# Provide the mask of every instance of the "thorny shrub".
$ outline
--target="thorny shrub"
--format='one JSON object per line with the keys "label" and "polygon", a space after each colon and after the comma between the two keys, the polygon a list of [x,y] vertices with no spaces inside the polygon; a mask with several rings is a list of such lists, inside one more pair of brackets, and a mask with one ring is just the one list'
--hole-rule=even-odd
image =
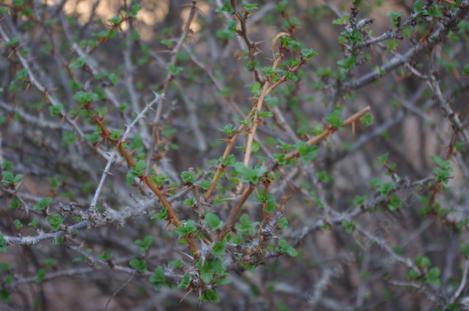
{"label": "thorny shrub", "polygon": [[0,208],[0,289],[2,310],[160,310],[166,309],[261,310],[461,310],[469,307],[469,247],[467,236],[469,205],[469,167],[467,163],[469,72],[468,56],[469,8],[468,0],[368,1],[243,1],[237,0],[179,1],[3,0],[0,6],[0,159],[1,163]]}

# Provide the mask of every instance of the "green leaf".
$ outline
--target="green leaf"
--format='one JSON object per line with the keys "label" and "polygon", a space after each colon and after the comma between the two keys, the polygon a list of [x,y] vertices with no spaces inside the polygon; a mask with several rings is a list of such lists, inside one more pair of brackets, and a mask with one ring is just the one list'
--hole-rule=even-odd
{"label": "green leaf", "polygon": [[47,216],[47,220],[53,231],[58,231],[60,228],[64,220],[63,216],[61,214],[57,213],[53,213]]}
{"label": "green leaf", "polygon": [[210,187],[211,181],[209,180],[200,180],[198,184],[202,189],[206,191]]}
{"label": "green leaf", "polygon": [[309,162],[313,161],[316,157],[318,153],[319,150],[317,146],[313,145],[311,145],[303,141],[300,141],[296,143],[296,149],[300,155],[300,156],[305,162]]}
{"label": "green leaf", "polygon": [[221,241],[218,241],[213,244],[213,248],[212,249],[214,254],[220,256],[224,254],[225,250],[225,242]]}
{"label": "green leaf", "polygon": [[119,130],[112,130],[110,137],[111,140],[118,141],[120,139],[121,135],[121,131]]}
{"label": "green leaf", "polygon": [[223,224],[219,217],[215,214],[211,212],[209,212],[205,214],[204,223],[212,230],[216,230],[221,228]]}
{"label": "green leaf", "polygon": [[164,39],[159,42],[169,48],[172,48],[174,44],[174,40],[172,39]]}
{"label": "green leaf", "polygon": [[463,74],[469,76],[469,64],[466,64],[463,69]]}
{"label": "green leaf", "polygon": [[167,286],[168,285],[166,279],[163,267],[160,266],[156,268],[155,269],[152,275],[151,275],[149,279],[150,283],[154,286],[155,289],[159,289],[163,286]]}
{"label": "green leaf", "polygon": [[399,12],[391,12],[387,14],[391,19],[393,27],[399,27],[401,19],[402,14]]}
{"label": "green leaf", "polygon": [[98,94],[92,92],[88,92],[80,91],[76,93],[75,93],[73,97],[76,102],[81,105],[98,101],[100,99],[99,98]]}
{"label": "green leaf", "polygon": [[287,254],[292,257],[296,257],[298,254],[298,253],[293,247],[289,245],[287,241],[283,239],[280,239],[278,242],[278,247],[280,252],[283,253]]}
{"label": "green leaf", "polygon": [[410,280],[415,280],[419,277],[419,273],[414,269],[412,269],[407,272],[407,278],[412,279]]}
{"label": "green leaf", "polygon": [[2,178],[1,183],[6,186],[14,186],[21,182],[21,181],[23,177],[22,175],[16,175],[12,173],[14,172],[8,171],[3,171],[2,174]]}
{"label": "green leaf", "polygon": [[242,7],[243,5],[243,7],[247,12],[251,13],[257,9],[258,7],[258,5],[254,3],[243,2]]}
{"label": "green leaf", "polygon": [[[5,304],[9,303],[10,296],[9,292],[6,288],[2,288],[0,291],[0,298]],[[0,7],[0,11],[2,8],[3,7]],[[0,13],[1,15],[1,11]]]}
{"label": "green leaf", "polygon": [[222,129],[223,133],[229,137],[233,136],[235,134],[236,130],[235,126],[231,124],[226,124]]}
{"label": "green leaf", "polygon": [[132,174],[137,177],[143,176],[146,166],[146,164],[144,160],[140,160],[136,162],[136,163],[132,168]]}
{"label": "green leaf", "polygon": [[395,194],[393,194],[390,198],[389,203],[388,201],[388,206],[387,206],[389,210],[393,211],[398,209],[401,205],[401,201],[397,195]]}
{"label": "green leaf", "polygon": [[46,271],[43,269],[41,268],[37,270],[36,275],[36,281],[40,284],[44,282],[46,274]]}
{"label": "green leaf", "polygon": [[251,94],[256,97],[259,97],[261,92],[262,87],[260,83],[259,82],[255,82],[255,83],[251,85],[250,90]]}
{"label": "green leaf", "polygon": [[364,125],[366,126],[370,126],[374,123],[373,116],[370,112],[368,112],[360,118],[360,122]]}
{"label": "green leaf", "polygon": [[186,289],[190,286],[191,278],[189,274],[187,272],[182,278],[178,284],[177,287],[179,288]]}
{"label": "green leaf", "polygon": [[253,235],[255,232],[255,224],[251,222],[251,221],[248,215],[247,214],[243,214],[240,218],[239,222],[236,226],[237,231],[240,233],[249,235]]}
{"label": "green leaf", "polygon": [[169,266],[176,270],[182,270],[184,268],[184,264],[182,260],[180,259],[177,259],[170,261],[169,265],[171,265]]}
{"label": "green leaf", "polygon": [[218,258],[212,258],[210,259],[206,259],[202,264],[200,261],[196,264],[199,268],[200,273],[200,277],[205,284],[209,284],[210,283],[217,278],[222,277],[223,277],[227,274],[226,269],[223,264],[222,260]]}
{"label": "green leaf", "polygon": [[349,16],[348,15],[344,15],[340,17],[332,21],[333,25],[345,25],[347,24],[349,20]]}
{"label": "green leaf", "polygon": [[266,170],[264,166],[258,166],[254,168],[248,167],[245,166],[244,163],[238,162],[233,165],[234,169],[244,182],[246,182],[254,184],[258,183],[259,179],[262,177]]}
{"label": "green leaf", "polygon": [[22,204],[19,198],[15,196],[15,197],[12,198],[9,205],[9,208],[13,209],[17,209],[21,207]]}
{"label": "green leaf", "polygon": [[177,76],[179,74],[183,71],[183,68],[181,67],[176,66],[176,65],[171,63],[171,64],[168,65],[168,70],[169,74],[173,76]]}
{"label": "green leaf", "polygon": [[145,261],[141,259],[135,258],[129,261],[129,266],[137,271],[142,273],[146,271],[147,268],[146,265]]}
{"label": "green leaf", "polygon": [[417,256],[415,260],[415,264],[419,267],[425,269],[430,267],[431,266],[431,262],[429,258],[425,256]]}
{"label": "green leaf", "polygon": [[189,207],[194,207],[196,204],[196,199],[192,197],[191,197],[189,198],[188,198],[183,201],[183,205]]}
{"label": "green leaf", "polygon": [[443,184],[447,184],[450,178],[452,173],[452,169],[449,161],[444,159],[439,156],[436,155],[432,157],[432,161],[436,164],[436,168],[432,171],[436,177],[437,181],[443,183]]}
{"label": "green leaf", "polygon": [[346,220],[343,220],[341,223],[342,226],[344,230],[348,233],[352,233],[355,227],[354,223],[350,221]]}
{"label": "green leaf", "polygon": [[162,208],[159,212],[154,214],[151,218],[153,219],[166,220],[168,219],[168,213],[166,209],[164,208]]}
{"label": "green leaf", "polygon": [[6,7],[1,6],[0,9],[0,15],[8,14],[9,10],[8,7],[4,6]]}
{"label": "green leaf", "polygon": [[426,278],[426,282],[438,288],[439,286],[440,288],[441,282],[440,275],[441,273],[440,269],[438,267],[434,267],[430,269],[426,275],[425,280]]}
{"label": "green leaf", "polygon": [[422,0],[417,0],[414,4],[414,8],[415,12],[420,14],[425,13],[425,8],[424,10],[425,5]]}
{"label": "green leaf", "polygon": [[381,195],[386,196],[392,191],[396,188],[396,184],[393,181],[385,182],[376,178],[373,178],[371,181],[372,186],[378,191]]}
{"label": "green leaf", "polygon": [[100,141],[101,137],[101,134],[99,129],[96,129],[93,133],[89,134],[86,135],[86,139],[92,144],[96,144]]}
{"label": "green leaf", "polygon": [[192,220],[186,220],[188,221],[183,221],[180,226],[175,229],[175,232],[181,236],[186,236],[197,231],[197,228],[195,222]]}
{"label": "green leaf", "polygon": [[44,198],[42,199],[36,203],[33,207],[34,210],[39,211],[45,210],[52,202],[52,199],[50,198]]}
{"label": "green leaf", "polygon": [[75,69],[79,69],[83,68],[86,64],[86,59],[81,57],[78,57],[70,63],[70,68]]}
{"label": "green leaf", "polygon": [[343,121],[341,117],[342,110],[344,110],[340,107],[338,107],[326,117],[326,120],[331,127],[335,128],[339,128],[343,125]]}
{"label": "green leaf", "polygon": [[159,187],[162,187],[168,180],[167,176],[163,175],[164,174],[160,174],[154,175],[153,174],[148,177]]}
{"label": "green leaf", "polygon": [[282,216],[279,220],[278,225],[278,227],[282,230],[286,229],[287,228],[288,228],[289,223],[287,218]]}
{"label": "green leaf", "polygon": [[7,250],[7,246],[6,241],[3,235],[0,232],[0,253],[5,253]]}
{"label": "green leaf", "polygon": [[96,256],[98,257],[98,259],[105,261],[110,261],[112,258],[112,253],[109,251],[103,251],[100,255]]}
{"label": "green leaf", "polygon": [[129,16],[135,18],[140,10],[141,10],[141,6],[136,2],[134,2],[131,7],[130,11],[129,12]]}
{"label": "green leaf", "polygon": [[62,104],[59,104],[55,105],[49,106],[49,111],[51,116],[53,117],[57,117],[62,115],[64,110],[64,106]]}
{"label": "green leaf", "polygon": [[62,141],[65,145],[70,146],[74,144],[77,140],[77,136],[73,132],[69,131],[64,131],[62,134]]}
{"label": "green leaf", "polygon": [[302,57],[308,60],[315,57],[319,55],[319,54],[316,50],[309,48],[303,48],[302,50],[301,48],[301,53]]}
{"label": "green leaf", "polygon": [[206,290],[202,292],[201,299],[203,301],[213,302],[217,302],[219,301],[219,297],[217,293],[214,289],[206,289]]}
{"label": "green leaf", "polygon": [[185,171],[181,173],[181,178],[184,184],[193,184],[195,182],[195,178],[192,172],[188,171]]}
{"label": "green leaf", "polygon": [[149,235],[147,235],[141,240],[136,240],[135,243],[139,248],[140,251],[142,252],[146,252],[151,246],[153,242],[153,237]]}

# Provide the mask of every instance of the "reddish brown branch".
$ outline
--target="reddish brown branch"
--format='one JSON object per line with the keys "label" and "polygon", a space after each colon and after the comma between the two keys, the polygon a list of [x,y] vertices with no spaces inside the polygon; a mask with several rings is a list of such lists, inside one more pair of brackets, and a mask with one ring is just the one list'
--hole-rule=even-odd
{"label": "reddish brown branch", "polygon": [[242,208],[249,197],[254,190],[256,185],[250,184],[248,188],[244,191],[239,200],[233,209],[231,210],[225,225],[221,231],[218,235],[218,240],[222,240],[229,232],[231,232],[242,211]]}
{"label": "reddish brown branch", "polygon": [[[145,175],[140,175],[142,176],[138,176],[146,186],[159,200],[163,207],[168,213],[168,222],[176,227],[180,227],[181,223],[170,203],[164,194],[152,180]],[[130,153],[125,147],[123,141],[119,140],[112,140],[110,137],[110,132],[104,123],[104,119],[96,115],[92,117],[92,121],[100,128],[101,132],[101,136],[105,139],[116,145],[117,149],[119,153],[126,161],[129,168],[131,168],[137,163]],[[195,242],[191,236],[187,236],[186,240],[191,251],[193,255],[197,258],[200,254],[197,246]],[[92,113],[94,113],[91,106],[91,102],[84,105],[85,109],[86,109]]]}

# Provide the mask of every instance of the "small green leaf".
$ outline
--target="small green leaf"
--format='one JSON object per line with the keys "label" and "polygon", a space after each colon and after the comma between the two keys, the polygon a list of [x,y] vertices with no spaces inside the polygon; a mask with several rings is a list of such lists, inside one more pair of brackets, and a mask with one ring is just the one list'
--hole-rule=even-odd
{"label": "small green leaf", "polygon": [[219,256],[224,254],[225,248],[225,242],[222,241],[218,241],[213,244],[213,248],[212,249],[214,254]]}
{"label": "small green leaf", "polygon": [[195,182],[195,178],[192,172],[188,171],[185,171],[181,173],[181,178],[184,184],[193,184]]}
{"label": "small green leaf", "polygon": [[134,176],[138,177],[143,176],[146,166],[146,164],[144,160],[140,160],[133,166],[131,171]]}
{"label": "small green leaf", "polygon": [[338,107],[326,117],[326,120],[331,127],[335,128],[339,128],[343,125],[343,121],[341,117],[342,110],[344,110],[340,107]]}
{"label": "small green leaf", "polygon": [[177,287],[179,288],[186,289],[190,286],[191,278],[189,274],[187,272],[182,278],[178,284]]}
{"label": "small green leaf", "polygon": [[140,251],[142,252],[146,252],[151,246],[153,242],[153,237],[149,235],[147,235],[141,240],[136,240],[135,243],[139,248]]}
{"label": "small green leaf", "polygon": [[64,220],[63,216],[58,213],[54,213],[49,215],[48,214],[47,220],[53,231],[58,231],[60,228]]}
{"label": "small green leaf", "polygon": [[280,239],[278,242],[278,247],[280,252],[283,253],[287,254],[292,257],[296,257],[298,254],[298,253],[293,247],[289,245],[287,241],[283,239]]}
{"label": "small green leaf", "polygon": [[53,105],[49,107],[49,111],[51,116],[53,117],[57,117],[62,115],[64,110],[64,106],[61,104],[56,104],[58,105]]}
{"label": "small green leaf", "polygon": [[43,269],[41,268],[37,270],[36,275],[36,281],[40,284],[44,282],[46,274],[46,271]]}
{"label": "small green leaf", "polygon": [[[5,304],[9,303],[10,296],[9,292],[6,288],[2,288],[0,291],[0,298]],[[3,7],[0,7],[0,11],[2,8]],[[1,11],[0,13],[1,15]]]}
{"label": "small green leaf", "polygon": [[111,133],[110,138],[111,140],[118,141],[120,139],[121,135],[121,131],[119,130],[113,130]]}
{"label": "small green leaf", "polygon": [[39,211],[45,210],[52,202],[52,199],[50,198],[44,198],[42,199],[36,203],[33,207],[34,210]]}
{"label": "small green leaf", "polygon": [[217,302],[219,301],[219,297],[217,293],[214,289],[206,289],[206,290],[202,292],[201,299],[203,301],[213,302]]}
{"label": "small green leaf", "polygon": [[179,74],[183,71],[183,68],[181,67],[176,66],[176,65],[171,63],[171,64],[168,65],[168,70],[169,74],[173,76],[177,76]]}
{"label": "small green leaf", "polygon": [[98,259],[105,261],[110,261],[112,258],[112,253],[109,251],[103,251],[100,255],[96,256],[98,257]]}
{"label": "small green leaf", "polygon": [[243,2],[242,7],[243,5],[243,7],[247,12],[251,13],[257,9],[258,7],[258,5],[254,3]]}
{"label": "small green leaf", "polygon": [[301,53],[302,57],[308,60],[315,57],[319,55],[319,54],[316,50],[309,48],[303,48],[302,50],[301,48]]}
{"label": "small green leaf", "polygon": [[349,20],[349,16],[348,15],[344,15],[340,17],[332,21],[333,25],[345,25],[347,24]]}
{"label": "small green leaf", "polygon": [[430,269],[426,275],[425,280],[426,278],[426,282],[438,288],[439,286],[440,288],[441,282],[440,275],[441,273],[440,269],[438,267],[434,267]]}
{"label": "small green leaf", "polygon": [[1,183],[6,186],[14,186],[21,182],[21,181],[23,177],[22,175],[16,175],[12,173],[14,172],[8,171],[3,171],[2,174],[2,178]]}
{"label": "small green leaf", "polygon": [[74,100],[81,105],[98,101],[99,99],[99,98],[98,94],[91,92],[78,91],[74,96],[73,95]]}
{"label": "small green leaf", "polygon": [[260,83],[259,82],[255,82],[255,83],[251,85],[250,90],[251,94],[256,97],[259,97],[261,92],[262,87]]}
{"label": "small green leaf", "polygon": [[160,266],[156,268],[155,269],[152,275],[151,275],[149,279],[150,283],[154,286],[155,289],[158,289],[164,286],[167,286],[167,283],[165,275],[164,268]]}
{"label": "small green leaf", "polygon": [[238,231],[243,234],[252,235],[253,235],[255,231],[254,226],[255,228],[255,224],[251,222],[251,221],[248,215],[247,214],[243,214],[240,218],[239,222],[236,226],[237,231]]}
{"label": "small green leaf", "polygon": [[236,130],[235,126],[231,124],[226,124],[222,129],[223,133],[229,137],[233,136],[235,134]]}
{"label": "small green leaf", "polygon": [[129,266],[137,271],[142,273],[146,271],[147,269],[145,261],[141,259],[135,258],[129,261]]}
{"label": "small green leaf", "polygon": [[212,230],[215,230],[220,229],[223,224],[222,223],[219,217],[215,214],[211,212],[209,212],[205,214],[205,218],[204,221],[207,226]]}
{"label": "small green leaf", "polygon": [[364,125],[366,126],[370,126],[372,125],[374,120],[373,119],[373,115],[369,112],[368,112],[360,118],[360,122]]}
{"label": "small green leaf", "polygon": [[465,75],[469,76],[469,64],[466,64],[463,69],[463,71],[464,75]]}
{"label": "small green leaf", "polygon": [[175,232],[181,236],[186,236],[197,231],[197,228],[195,222],[192,220],[186,220],[188,221],[183,221],[180,226],[175,229]]}
{"label": "small green leaf", "polygon": [[425,269],[430,267],[431,266],[431,262],[429,258],[425,256],[417,256],[415,260],[415,264],[421,268]]}
{"label": "small green leaf", "polygon": [[264,166],[258,166],[253,168],[244,166],[244,163],[238,162],[233,165],[234,169],[244,182],[246,182],[254,184],[258,183],[259,179],[262,177],[266,170]]}
{"label": "small green leaf", "polygon": [[316,157],[318,153],[319,150],[317,146],[308,144],[304,141],[300,141],[296,143],[296,149],[300,155],[300,156],[305,162],[309,162],[313,161]]}
{"label": "small green leaf", "polygon": [[7,250],[7,246],[6,241],[3,235],[0,232],[0,253],[5,253]]}
{"label": "small green leaf", "polygon": [[452,173],[452,169],[449,161],[444,159],[437,155],[432,157],[432,161],[436,164],[436,168],[432,171],[436,177],[437,181],[443,183],[443,184],[447,184],[450,178]]}
{"label": "small green leaf", "polygon": [[140,10],[141,10],[141,6],[136,2],[134,2],[131,7],[130,11],[129,12],[129,16],[135,18]]}

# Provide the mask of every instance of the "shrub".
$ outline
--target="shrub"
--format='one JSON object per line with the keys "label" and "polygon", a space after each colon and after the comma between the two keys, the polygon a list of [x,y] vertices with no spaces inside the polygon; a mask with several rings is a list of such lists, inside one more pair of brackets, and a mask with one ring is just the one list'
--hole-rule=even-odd
{"label": "shrub", "polygon": [[[150,309],[157,304],[170,309],[196,309],[201,302],[206,309],[360,310],[382,308],[405,310],[423,309],[456,310],[468,307],[467,274],[469,270],[467,230],[469,168],[467,163],[468,111],[467,49],[469,1],[239,1],[52,1],[17,0],[0,3],[0,149],[1,175],[0,266],[2,306],[9,309]],[[66,287],[59,303],[56,298],[62,285]]]}

